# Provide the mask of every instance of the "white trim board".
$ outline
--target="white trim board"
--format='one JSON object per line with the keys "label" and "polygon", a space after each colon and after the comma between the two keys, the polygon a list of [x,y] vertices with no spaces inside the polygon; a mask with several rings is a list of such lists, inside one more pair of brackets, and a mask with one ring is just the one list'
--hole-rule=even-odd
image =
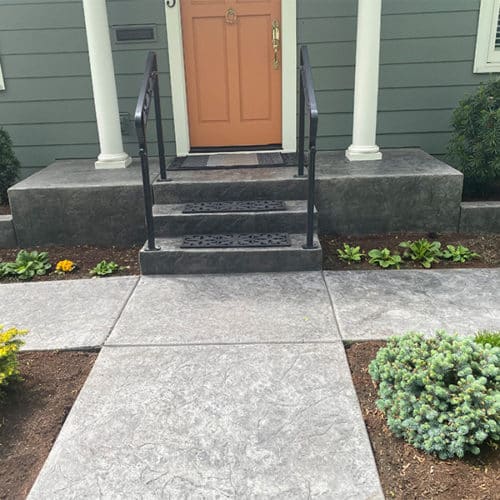
{"label": "white trim board", "polygon": [[5,84],[2,71],[1,60],[0,63],[0,91],[3,90],[5,90]]}
{"label": "white trim board", "polygon": [[487,73],[500,72],[500,50],[495,49],[495,44],[496,34],[499,16],[500,4],[500,0],[481,0],[480,11],[477,32],[476,51],[474,65],[474,73]]}
{"label": "white trim board", "polygon": [[[186,88],[180,1],[176,2],[175,8],[168,7],[165,0],[168,49],[174,124],[177,156],[186,156],[190,154],[190,144],[188,112]],[[281,152],[295,152],[296,148],[297,79],[297,44],[296,21],[296,0],[282,0],[282,148]]]}

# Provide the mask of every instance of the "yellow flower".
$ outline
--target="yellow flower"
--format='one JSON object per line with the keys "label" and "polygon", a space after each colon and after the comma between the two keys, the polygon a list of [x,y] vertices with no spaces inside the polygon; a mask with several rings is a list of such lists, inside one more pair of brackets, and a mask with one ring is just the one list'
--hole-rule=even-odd
{"label": "yellow flower", "polygon": [[63,261],[59,261],[56,265],[56,271],[64,273],[72,272],[75,268],[76,267],[74,262],[70,260],[61,260]]}

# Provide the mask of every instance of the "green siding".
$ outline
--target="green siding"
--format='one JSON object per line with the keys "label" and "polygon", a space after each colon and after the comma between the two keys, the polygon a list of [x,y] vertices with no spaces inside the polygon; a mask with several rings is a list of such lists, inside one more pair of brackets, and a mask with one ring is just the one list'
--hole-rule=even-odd
{"label": "green siding", "polygon": [[[23,177],[30,174],[59,158],[92,158],[98,154],[97,135],[82,5],[81,0],[48,1],[44,0],[24,0],[8,1],[0,0],[0,57],[7,90],[0,93],[0,124],[6,128],[12,136],[17,154],[23,166]],[[140,4],[134,0],[108,0],[109,25],[144,24],[156,26],[157,39],[153,43],[113,44],[115,69],[121,112],[133,114],[148,50],[153,49],[158,52],[160,61],[163,111],[167,149],[170,154],[174,151],[172,117],[164,9],[162,0],[141,0]],[[130,135],[124,136],[125,147],[130,154],[137,155],[137,147],[133,127],[130,123]]]}
{"label": "green siding", "polygon": [[[0,56],[7,90],[0,93],[0,124],[10,132],[23,167],[23,175],[27,175],[59,158],[95,158],[98,150],[87,49],[81,0],[0,0]],[[489,76],[472,74],[479,6],[478,0],[383,0],[378,142],[383,147],[421,147],[434,155],[443,155],[449,138],[451,113],[458,101]],[[298,0],[298,42],[309,44],[321,115],[319,144],[321,149],[345,149],[351,142],[356,22],[356,0]],[[160,76],[167,153],[174,153],[172,116],[165,22],[164,2],[160,0],[108,0],[110,25],[145,24],[156,26],[157,41],[150,43],[113,44],[121,112],[133,113],[147,51],[154,48],[159,54]],[[129,135],[124,137],[127,151],[136,155],[135,136],[131,125]]]}
{"label": "green siding", "polygon": [[[379,109],[378,124],[378,144],[383,147],[421,147],[433,155],[443,156],[450,136],[450,123],[452,111],[463,96],[474,91],[478,83],[488,79],[489,75],[473,75],[473,65],[480,0],[383,0]],[[345,149],[351,142],[356,25],[356,2],[347,0],[311,2],[307,0],[299,0],[299,43],[305,43],[309,46],[320,110],[319,146],[323,149]]]}

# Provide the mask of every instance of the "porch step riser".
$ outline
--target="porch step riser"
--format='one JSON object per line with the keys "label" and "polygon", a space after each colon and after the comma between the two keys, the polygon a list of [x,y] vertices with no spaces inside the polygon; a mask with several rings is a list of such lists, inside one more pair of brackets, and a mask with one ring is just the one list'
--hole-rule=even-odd
{"label": "porch step riser", "polygon": [[161,251],[153,252],[140,251],[141,272],[145,275],[166,274],[207,274],[230,273],[273,272],[304,271],[320,270],[322,265],[322,249],[306,250],[301,247],[305,242],[305,235],[291,235],[292,247],[252,248],[215,249],[192,250],[179,249],[181,239],[171,240],[158,239],[157,243],[161,247]]}
{"label": "porch step riser", "polygon": [[[181,236],[188,234],[246,233],[282,232],[295,233],[301,233],[306,230],[307,212],[288,212],[283,212],[205,214],[155,214],[155,231],[160,237]],[[314,223],[317,227],[317,215]]]}
{"label": "porch step riser", "polygon": [[161,204],[188,203],[214,201],[228,201],[239,200],[243,201],[256,200],[288,200],[292,199],[303,200],[307,198],[307,179],[292,179],[274,181],[266,180],[237,181],[229,182],[218,181],[212,182],[179,182],[155,183],[153,187],[155,203]]}

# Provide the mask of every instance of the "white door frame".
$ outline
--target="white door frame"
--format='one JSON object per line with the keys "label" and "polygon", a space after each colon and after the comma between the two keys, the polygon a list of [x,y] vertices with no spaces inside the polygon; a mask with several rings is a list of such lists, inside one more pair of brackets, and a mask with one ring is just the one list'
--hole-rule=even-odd
{"label": "white door frame", "polygon": [[[169,8],[165,0],[168,48],[172,101],[177,156],[187,156],[190,152],[190,142],[186,86],[180,1],[178,0],[173,8]],[[297,78],[297,44],[296,21],[296,0],[282,0],[282,6],[282,152],[296,152]]]}

